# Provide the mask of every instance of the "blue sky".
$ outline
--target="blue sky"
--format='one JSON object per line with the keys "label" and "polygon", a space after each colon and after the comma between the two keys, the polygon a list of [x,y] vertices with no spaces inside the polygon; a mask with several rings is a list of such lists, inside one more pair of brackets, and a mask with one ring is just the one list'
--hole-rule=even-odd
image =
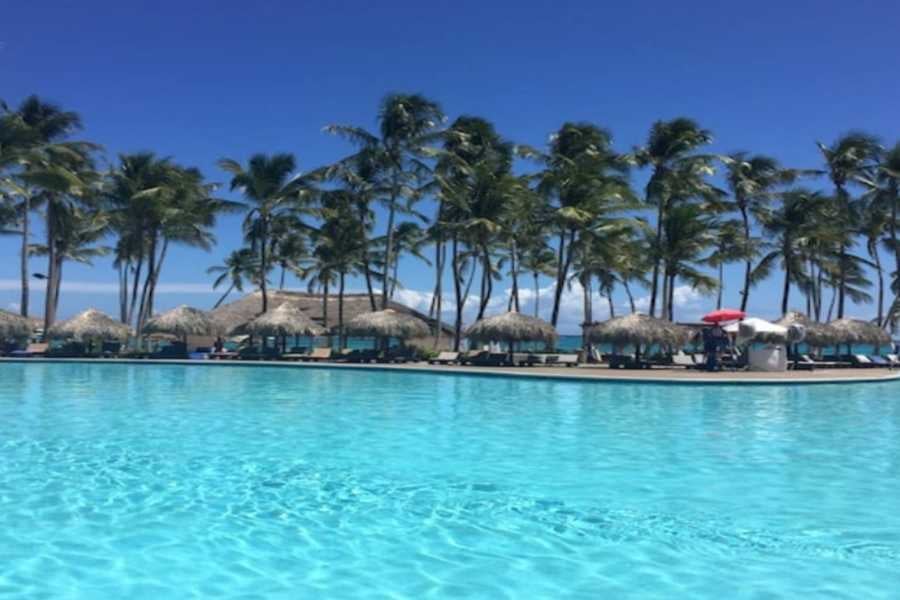
{"label": "blue sky", "polygon": [[[418,91],[439,101],[451,118],[465,112],[493,120],[501,133],[515,141],[541,146],[564,120],[588,120],[610,128],[623,152],[643,142],[653,120],[690,115],[715,133],[714,151],[746,150],[771,154],[789,166],[814,167],[820,163],[814,141],[829,140],[850,129],[868,130],[892,144],[900,138],[896,109],[900,104],[900,38],[896,34],[900,8],[889,2],[772,2],[736,3],[692,2],[265,2],[5,2],[0,23],[0,97],[13,105],[32,92],[82,114],[86,127],[81,137],[104,144],[108,155],[148,149],[202,169],[211,181],[227,181],[214,162],[223,155],[243,160],[253,152],[293,151],[304,170],[338,159],[351,148],[320,130],[332,122],[374,126],[376,103],[389,91]],[[204,270],[240,244],[238,217],[229,217],[217,226],[218,248],[210,253],[176,248],[163,273],[160,309],[184,302],[205,307],[215,302]],[[66,266],[61,311],[63,317],[92,304],[113,311],[115,276],[107,261],[93,267]],[[0,237],[0,307],[17,301],[17,240]],[[400,271],[412,303],[434,284],[427,266],[407,260]],[[750,299],[753,312],[771,316],[779,312],[779,280],[763,283]],[[704,311],[714,301],[683,291],[678,317],[689,318]],[[574,298],[563,323],[569,331],[581,319]],[[725,293],[729,305],[738,302],[735,276]],[[874,312],[870,305],[848,311],[861,317]],[[36,292],[32,301],[39,310],[43,299]],[[634,173],[635,184],[642,185],[644,173]],[[32,271],[44,269],[35,258]]]}

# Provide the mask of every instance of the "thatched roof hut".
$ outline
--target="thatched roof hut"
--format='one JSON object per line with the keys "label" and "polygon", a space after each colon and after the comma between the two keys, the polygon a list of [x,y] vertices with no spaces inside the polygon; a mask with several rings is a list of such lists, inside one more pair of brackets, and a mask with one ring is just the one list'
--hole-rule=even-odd
{"label": "thatched roof hut", "polygon": [[470,339],[483,342],[500,341],[512,343],[526,341],[542,341],[552,345],[558,338],[558,333],[552,325],[540,319],[513,311],[481,319],[469,327],[465,332],[465,336]]}
{"label": "thatched roof hut", "polygon": [[[330,295],[328,299],[328,318],[326,324],[323,317],[323,295],[300,292],[276,290],[268,292],[268,311],[272,310],[284,303],[290,303],[300,309],[316,323],[328,329],[333,329],[338,323],[338,299],[336,295]],[[209,312],[211,317],[227,331],[248,322],[262,314],[261,293],[254,292]],[[367,294],[344,294],[344,317],[345,323],[362,314],[372,312],[373,309]],[[414,316],[434,327],[436,323],[425,315],[396,301],[389,301],[387,307],[398,313]],[[452,335],[452,329],[445,325],[443,329],[445,334]]]}
{"label": "thatched roof hut", "polygon": [[171,334],[183,338],[190,336],[203,336],[215,334],[220,330],[219,324],[215,322],[209,314],[204,311],[184,305],[163,313],[147,321],[143,328],[142,333],[151,334]]}
{"label": "thatched roof hut", "polygon": [[802,313],[796,312],[789,312],[775,323],[787,327],[795,325],[803,326],[805,333],[804,341],[811,346],[818,347],[822,347],[835,344],[837,340],[836,332],[827,324],[814,321]]}
{"label": "thatched roof hut", "polygon": [[30,336],[34,328],[31,320],[8,311],[0,309],[0,340],[26,338]]}
{"label": "thatched roof hut", "polygon": [[348,334],[353,336],[386,338],[390,337],[402,339],[427,337],[430,333],[430,328],[426,322],[415,316],[398,312],[392,309],[363,313],[353,318],[345,325],[345,329]]}
{"label": "thatched roof hut", "polygon": [[588,338],[593,342],[604,342],[625,345],[661,345],[677,347],[683,345],[689,337],[689,331],[685,328],[666,320],[659,319],[639,313],[634,313],[626,316],[617,317],[595,325],[588,329]]}
{"label": "thatched roof hut", "polygon": [[131,334],[131,328],[96,309],[88,309],[70,319],[57,323],[50,327],[48,333],[49,337],[58,337],[63,338],[70,337],[83,340],[96,339],[125,339]]}
{"label": "thatched roof hut", "polygon": [[889,345],[891,341],[890,335],[874,323],[856,319],[848,318],[844,318],[832,321],[827,325],[834,331],[835,337],[835,343],[852,344],[856,344],[860,343],[878,345]]}
{"label": "thatched roof hut", "polygon": [[327,330],[314,322],[301,310],[295,304],[286,302],[246,323],[235,328],[232,333],[247,333],[257,335],[288,336],[321,336],[326,334]]}

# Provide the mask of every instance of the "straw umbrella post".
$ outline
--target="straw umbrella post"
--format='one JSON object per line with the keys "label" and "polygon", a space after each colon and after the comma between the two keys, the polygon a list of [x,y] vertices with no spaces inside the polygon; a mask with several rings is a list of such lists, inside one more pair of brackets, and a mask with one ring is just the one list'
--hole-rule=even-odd
{"label": "straw umbrella post", "polygon": [[360,314],[349,321],[345,327],[346,332],[350,335],[361,337],[373,337],[377,340],[388,340],[393,337],[402,341],[410,338],[427,337],[431,332],[427,323],[421,319],[412,315],[398,312],[392,309],[384,310]]}
{"label": "straw umbrella post", "polygon": [[889,334],[875,324],[863,320],[848,318],[837,319],[828,324],[835,334],[835,344],[845,343],[850,354],[853,344],[870,344],[876,347],[876,353],[882,345],[890,344],[891,340]]}
{"label": "straw umbrella post", "polygon": [[671,322],[638,313],[634,313],[625,316],[613,318],[592,327],[588,330],[588,339],[593,342],[603,342],[621,345],[634,345],[636,358],[640,358],[641,346],[660,345],[660,346],[679,347],[687,341],[689,333],[686,329]]}
{"label": "straw umbrella post", "polygon": [[66,338],[73,338],[81,341],[104,340],[114,339],[119,340],[127,339],[132,332],[129,326],[113,319],[101,311],[92,308],[86,310],[72,318],[58,323],[50,327],[47,333],[47,337]]}
{"label": "straw umbrella post", "polygon": [[218,332],[218,327],[214,320],[204,311],[184,305],[175,308],[150,319],[144,326],[142,333],[161,333],[177,335],[186,345],[188,335],[207,336]]}
{"label": "straw umbrella post", "polygon": [[0,341],[21,339],[30,337],[33,329],[32,324],[29,319],[2,309],[0,309]]}
{"label": "straw umbrella post", "polygon": [[297,306],[289,303],[283,303],[276,308],[268,311],[245,324],[240,329],[244,332],[254,335],[281,337],[282,343],[282,351],[285,350],[287,336],[295,336],[315,337],[327,334],[327,329],[318,325]]}
{"label": "straw umbrella post", "polygon": [[540,319],[513,311],[481,319],[467,329],[465,335],[472,340],[487,342],[496,341],[507,342],[509,346],[509,352],[513,352],[516,343],[527,341],[542,341],[554,346],[558,338],[558,333],[552,325]]}

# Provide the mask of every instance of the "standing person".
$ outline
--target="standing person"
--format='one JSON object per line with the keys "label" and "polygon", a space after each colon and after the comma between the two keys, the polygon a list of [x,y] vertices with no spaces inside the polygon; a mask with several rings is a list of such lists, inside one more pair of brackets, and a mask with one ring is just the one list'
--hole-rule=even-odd
{"label": "standing person", "polygon": [[718,357],[719,341],[716,336],[714,328],[705,328],[702,330],[705,358],[706,356],[706,371],[714,371],[718,370]]}

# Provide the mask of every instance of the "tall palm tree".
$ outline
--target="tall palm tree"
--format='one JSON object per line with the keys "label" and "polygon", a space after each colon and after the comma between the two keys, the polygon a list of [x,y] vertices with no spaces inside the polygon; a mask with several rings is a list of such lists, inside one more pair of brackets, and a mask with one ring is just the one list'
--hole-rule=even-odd
{"label": "tall palm tree", "polygon": [[278,214],[286,209],[291,201],[299,198],[303,190],[302,179],[294,175],[296,168],[296,162],[293,155],[284,153],[270,156],[263,154],[256,154],[250,157],[246,167],[234,160],[226,158],[219,161],[219,167],[232,175],[230,186],[232,190],[240,190],[249,203],[244,223],[245,232],[253,231],[259,257],[257,281],[262,295],[262,312],[268,311],[268,299],[267,276],[271,266],[269,235],[273,220]]}
{"label": "tall palm tree", "polygon": [[[717,269],[717,294],[716,309],[722,308],[725,284],[724,265],[748,258],[747,254],[750,250],[749,240],[745,236],[747,230],[744,226],[744,222],[736,220],[729,220],[719,224],[715,233],[714,250],[709,259],[709,264]],[[749,276],[745,275],[744,289],[742,294],[749,289]],[[742,301],[742,310],[747,306],[743,296]],[[748,259],[747,264],[751,264]]]}
{"label": "tall palm tree", "polygon": [[638,165],[651,168],[651,174],[645,189],[645,200],[648,205],[656,208],[656,233],[653,245],[653,270],[651,278],[650,315],[654,316],[656,311],[661,261],[660,250],[663,245],[663,234],[665,215],[673,202],[672,185],[672,178],[698,172],[711,172],[712,156],[696,154],[696,150],[711,143],[712,135],[710,131],[702,128],[693,120],[686,118],[677,118],[670,121],[658,121],[653,124],[646,145],[635,153]]}
{"label": "tall palm tree", "polygon": [[[386,190],[384,201],[388,210],[386,230],[386,252],[383,263],[392,266],[396,216],[399,211],[406,209],[420,197],[417,188],[431,170],[424,160],[434,154],[430,146],[440,135],[439,128],[445,116],[437,103],[418,94],[407,94],[393,93],[383,99],[378,116],[379,131],[377,135],[355,126],[333,125],[326,127],[326,131],[343,136],[359,146],[361,150],[374,155],[378,170],[379,187]],[[387,306],[389,287],[385,281],[381,291],[382,308]],[[399,203],[405,199],[405,206]]]}
{"label": "tall palm tree", "polygon": [[883,150],[876,137],[861,132],[852,132],[838,138],[831,146],[816,142],[825,162],[825,172],[833,183],[835,190],[834,201],[838,211],[838,216],[842,222],[849,224],[845,229],[845,236],[839,246],[837,289],[837,318],[843,318],[845,309],[845,298],[848,286],[848,270],[853,269],[848,256],[848,250],[853,244],[853,225],[849,223],[853,215],[850,206],[852,199],[849,189],[850,185],[871,185],[876,176],[879,158]]}
{"label": "tall palm tree", "polygon": [[87,209],[71,204],[63,204],[54,211],[53,237],[49,244],[36,244],[31,246],[30,253],[39,256],[47,256],[50,261],[47,275],[47,305],[51,306],[51,316],[54,316],[59,300],[64,262],[77,262],[91,266],[93,259],[108,254],[111,249],[96,244],[107,234],[108,216],[101,212]]}
{"label": "tall palm tree", "polygon": [[663,272],[665,293],[661,311],[664,318],[674,321],[675,290],[677,281],[682,280],[693,288],[705,293],[710,292],[716,288],[717,281],[701,270],[701,266],[709,262],[705,254],[716,242],[716,228],[715,217],[701,205],[684,203],[672,206],[664,213],[661,257],[665,268]]}
{"label": "tall palm tree", "polygon": [[877,312],[876,321],[879,326],[883,325],[885,314],[884,307],[884,271],[881,260],[880,247],[883,241],[887,241],[891,238],[885,238],[885,234],[888,229],[890,214],[885,208],[878,194],[867,201],[858,203],[854,221],[859,223],[859,231],[863,236],[871,267],[874,268],[877,279]]}
{"label": "tall palm tree", "polygon": [[245,278],[253,280],[257,277],[259,272],[255,253],[250,248],[242,248],[229,253],[222,265],[207,268],[207,274],[219,274],[213,283],[213,289],[217,289],[221,285],[228,281],[228,287],[212,308],[217,309],[233,290],[243,291]]}
{"label": "tall palm tree", "polygon": [[561,299],[576,252],[580,234],[601,215],[609,214],[633,207],[633,194],[628,180],[629,158],[613,151],[611,133],[589,123],[565,123],[551,140],[549,152],[539,158],[545,166],[538,175],[538,189],[554,206],[553,218],[558,232],[556,282],[551,322],[555,326],[558,322]]}
{"label": "tall palm tree", "polygon": [[790,288],[792,284],[803,284],[809,277],[804,258],[809,242],[815,239],[820,221],[817,216],[824,209],[826,201],[820,193],[801,188],[796,188],[781,194],[781,204],[776,208],[766,210],[760,213],[762,226],[773,239],[769,245],[769,251],[764,255],[756,266],[752,276],[756,281],[767,277],[776,263],[780,263],[784,274],[781,308],[782,315],[787,313],[789,308]]}
{"label": "tall palm tree", "polygon": [[[64,110],[33,95],[23,100],[15,111],[4,111],[0,116],[0,176],[4,167],[17,166],[25,172],[45,169],[48,158],[42,151],[49,145],[59,143],[81,127],[81,119],[77,113]],[[16,209],[19,215],[21,242],[20,259],[21,296],[20,311],[23,316],[28,316],[30,299],[29,274],[30,220],[33,190],[29,186],[15,180],[14,176],[0,178],[0,188],[7,187],[20,201]]]}
{"label": "tall palm tree", "polygon": [[726,180],[735,205],[741,216],[741,227],[740,237],[744,247],[739,256],[735,253],[731,253],[731,260],[743,260],[745,264],[741,296],[740,311],[746,311],[748,305],[754,256],[758,253],[759,240],[752,236],[751,227],[751,215],[773,198],[775,190],[779,185],[789,183],[795,179],[796,171],[783,169],[776,159],[762,155],[749,155],[744,152],[738,152],[721,158],[726,167]]}
{"label": "tall palm tree", "polygon": [[894,267],[891,285],[895,298],[887,314],[883,324],[887,326],[896,323],[900,318],[900,262],[900,240],[898,240],[898,209],[900,209],[900,141],[884,153],[877,171],[877,184],[873,191],[876,196],[878,204],[882,206],[887,218],[886,244],[888,248],[894,255]]}

